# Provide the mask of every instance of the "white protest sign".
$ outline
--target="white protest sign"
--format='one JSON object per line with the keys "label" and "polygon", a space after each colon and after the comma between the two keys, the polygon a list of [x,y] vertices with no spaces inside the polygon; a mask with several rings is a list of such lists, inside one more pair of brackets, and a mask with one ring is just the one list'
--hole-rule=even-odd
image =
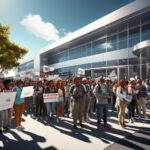
{"label": "white protest sign", "polygon": [[109,80],[115,81],[117,79],[117,75],[115,70],[112,70],[112,72],[109,72],[111,73],[107,76],[111,79]]}
{"label": "white protest sign", "polygon": [[77,74],[80,75],[85,75],[85,70],[81,68],[78,68],[78,70]]}
{"label": "white protest sign", "polygon": [[132,96],[128,95],[126,95],[126,97],[124,99],[129,102],[131,102],[132,98]]}
{"label": "white protest sign", "polygon": [[49,66],[44,65],[43,68],[43,72],[45,72],[45,73],[50,71],[50,70]]}
{"label": "white protest sign", "polygon": [[21,95],[21,98],[24,98],[33,96],[34,90],[33,86],[29,86],[27,87],[23,87]]}
{"label": "white protest sign", "polygon": [[49,103],[56,102],[60,102],[63,100],[61,99],[60,98],[60,94],[58,93],[46,93],[48,94],[43,94],[44,103]]}
{"label": "white protest sign", "polygon": [[48,75],[47,80],[50,80],[48,81],[53,80],[57,80],[55,79],[59,78],[59,75]]}
{"label": "white protest sign", "polygon": [[0,111],[5,110],[12,108],[13,108],[14,103],[16,95],[16,92],[3,92],[1,93],[0,94]]}
{"label": "white protest sign", "polygon": [[131,102],[132,98],[132,96],[124,94],[118,94],[119,98],[123,99],[129,102]]}

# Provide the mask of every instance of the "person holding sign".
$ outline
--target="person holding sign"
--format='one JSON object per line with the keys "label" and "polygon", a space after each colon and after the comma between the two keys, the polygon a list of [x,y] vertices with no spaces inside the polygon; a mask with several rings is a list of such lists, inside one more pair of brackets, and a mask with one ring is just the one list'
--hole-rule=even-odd
{"label": "person holding sign", "polygon": [[24,109],[24,99],[22,98],[21,97],[22,88],[21,90],[22,81],[20,80],[16,82],[15,85],[14,89],[12,90],[16,92],[16,96],[14,106],[14,115],[15,119],[14,117],[15,123],[17,130],[21,131],[25,128],[21,125],[21,120]]}
{"label": "person holding sign", "polygon": [[[50,119],[53,118],[53,117],[55,113],[55,102],[46,102],[45,105],[46,105],[47,113],[46,119],[48,124],[50,123]],[[57,93],[57,89],[55,87],[53,79],[52,81],[51,79],[48,83],[48,80],[44,88],[44,93]]]}

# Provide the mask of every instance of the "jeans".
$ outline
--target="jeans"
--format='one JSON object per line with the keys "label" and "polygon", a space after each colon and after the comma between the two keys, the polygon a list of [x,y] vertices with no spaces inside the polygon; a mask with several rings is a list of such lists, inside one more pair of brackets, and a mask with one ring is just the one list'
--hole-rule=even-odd
{"label": "jeans", "polygon": [[97,123],[98,127],[99,126],[101,122],[102,118],[105,126],[107,124],[107,120],[108,108],[108,104],[96,104],[97,112],[97,120],[98,118]]}
{"label": "jeans", "polygon": [[47,115],[48,115],[51,116],[49,115],[53,116],[55,113],[55,103],[46,103]]}
{"label": "jeans", "polygon": [[133,98],[132,99],[128,106],[129,114],[129,119],[134,118],[135,112],[136,103],[136,99],[134,98]]}
{"label": "jeans", "polygon": [[3,125],[2,122],[2,111],[0,111],[0,129],[1,129]]}

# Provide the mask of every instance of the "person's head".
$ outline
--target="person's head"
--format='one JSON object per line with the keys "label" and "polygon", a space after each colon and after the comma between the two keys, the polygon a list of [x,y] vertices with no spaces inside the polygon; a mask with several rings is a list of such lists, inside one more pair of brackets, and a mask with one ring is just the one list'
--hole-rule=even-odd
{"label": "person's head", "polygon": [[78,85],[81,84],[81,78],[79,77],[74,77],[74,81],[73,79],[74,84]]}
{"label": "person's head", "polygon": [[17,80],[15,83],[16,86],[21,87],[23,86],[21,85],[23,85],[21,80]]}
{"label": "person's head", "polygon": [[53,87],[54,86],[54,82],[55,81],[51,80],[49,82],[49,87]]}
{"label": "person's head", "polygon": [[62,84],[63,86],[62,82],[61,78],[60,80],[59,78],[56,82],[56,88],[58,89],[62,89]]}
{"label": "person's head", "polygon": [[0,81],[0,91],[4,89],[5,88],[2,81]]}
{"label": "person's head", "polygon": [[142,85],[142,81],[143,80],[139,79],[137,80],[137,84]]}
{"label": "person's head", "polygon": [[150,84],[149,79],[145,79],[145,83],[147,84]]}
{"label": "person's head", "polygon": [[97,83],[100,84],[104,84],[105,81],[103,77],[102,76],[98,78],[97,79]]}
{"label": "person's head", "polygon": [[118,86],[124,87],[125,85],[125,81],[124,80],[120,80],[118,84]]}
{"label": "person's head", "polygon": [[82,84],[87,84],[87,79],[86,78],[82,78]]}
{"label": "person's head", "polygon": [[12,87],[11,80],[7,79],[9,80],[5,80],[4,79],[3,84],[5,87],[5,89],[11,89]]}

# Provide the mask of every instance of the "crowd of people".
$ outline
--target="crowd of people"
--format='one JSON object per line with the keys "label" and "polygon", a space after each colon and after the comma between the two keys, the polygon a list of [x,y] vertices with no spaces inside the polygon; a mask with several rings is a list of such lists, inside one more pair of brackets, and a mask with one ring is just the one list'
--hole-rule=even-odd
{"label": "crowd of people", "polygon": [[[45,124],[50,125],[59,124],[62,117],[68,117],[73,118],[73,128],[77,130],[78,129],[78,125],[82,128],[84,128],[84,122],[90,123],[91,116],[96,116],[97,120],[97,126],[98,130],[102,130],[110,127],[107,120],[108,116],[108,109],[110,112],[117,111],[118,117],[118,121],[119,125],[123,128],[125,127],[125,117],[129,118],[129,122],[133,123],[136,121],[135,117],[139,119],[147,117],[146,108],[150,99],[150,80],[139,80],[132,78],[127,82],[123,80],[117,81],[111,81],[109,78],[99,77],[95,79],[82,77],[77,77],[70,79],[63,80],[65,79],[49,80],[35,81],[27,79],[14,81],[10,80],[0,80],[0,92],[9,92],[16,91],[16,96],[13,108],[8,109],[0,111],[0,133],[8,131],[12,126],[12,120],[14,121],[13,124],[15,124],[16,129],[20,131],[24,130],[24,128],[21,124],[23,118],[22,117],[23,113],[30,114],[32,118],[37,119],[44,118]],[[54,102],[49,102],[45,103],[43,99],[43,93],[58,93],[60,89],[62,93],[60,96],[62,99],[62,101]],[[33,97],[21,98],[22,87],[34,86],[34,92]],[[131,97],[130,102],[125,99],[126,95]]]}

